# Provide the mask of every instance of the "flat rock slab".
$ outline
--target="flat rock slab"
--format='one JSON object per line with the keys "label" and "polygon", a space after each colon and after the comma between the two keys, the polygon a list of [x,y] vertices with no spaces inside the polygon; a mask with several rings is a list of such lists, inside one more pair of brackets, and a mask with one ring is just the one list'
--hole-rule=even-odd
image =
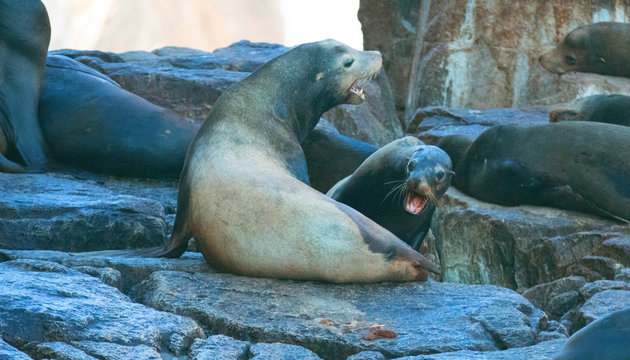
{"label": "flat rock slab", "polygon": [[188,274],[180,272],[160,271],[152,274],[148,279],[132,289],[131,296],[140,302],[157,309],[191,317],[211,333],[219,333],[250,342],[279,342],[298,345],[313,351],[325,359],[343,358],[366,350],[378,351],[389,357],[394,357],[469,349],[486,351],[533,345],[538,332],[548,325],[543,312],[535,308],[523,297],[511,290],[497,287],[441,283],[427,283],[340,285],[242,277],[226,274]]}
{"label": "flat rock slab", "polygon": [[567,339],[559,339],[540,343],[531,347],[516,348],[500,351],[481,352],[477,351],[462,351],[421,356],[405,357],[394,360],[552,360],[559,353],[562,346],[566,343]]}
{"label": "flat rock slab", "polygon": [[[437,251],[440,258],[444,281],[474,284],[492,284],[515,289],[526,289],[541,283],[549,282],[570,275],[564,273],[564,269],[591,253],[596,246],[607,238],[608,234],[618,230],[615,223],[594,216],[545,207],[528,206],[506,207],[479,201],[466,195],[454,188],[450,188],[440,201],[432,222],[432,231],[435,237]],[[599,231],[581,235],[571,235],[595,230]]]}
{"label": "flat rock slab", "polygon": [[[23,259],[0,263],[0,331],[5,341],[20,347],[31,342],[67,342],[89,354],[97,354],[104,345],[99,343],[108,343],[126,346],[139,346],[159,353],[163,352],[178,355],[185,354],[195,338],[204,337],[204,333],[195,321],[184,317],[155,310],[134,302],[114,288],[103,284],[100,280],[53,262]],[[101,345],[86,344],[83,342],[93,342]]]}
{"label": "flat rock slab", "polygon": [[45,174],[0,174],[0,248],[17,249],[39,249],[69,251],[84,251],[156,246],[164,243],[166,227],[164,208],[158,201],[139,197],[119,194],[98,186],[68,179],[59,178]]}

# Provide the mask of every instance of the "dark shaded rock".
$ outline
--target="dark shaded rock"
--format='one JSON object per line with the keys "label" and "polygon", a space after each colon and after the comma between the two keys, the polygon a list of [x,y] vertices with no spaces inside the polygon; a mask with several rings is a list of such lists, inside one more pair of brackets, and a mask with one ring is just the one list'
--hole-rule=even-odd
{"label": "dark shaded rock", "polygon": [[630,284],[626,282],[622,281],[606,280],[599,280],[594,282],[586,284],[580,288],[579,292],[583,299],[586,300],[590,299],[591,297],[600,292],[607,290],[630,290]]}
{"label": "dark shaded rock", "polygon": [[204,337],[203,331],[193,320],[172,314],[161,312],[133,302],[114,288],[103,284],[100,280],[55,263],[38,260],[28,260],[24,259],[5,262],[0,264],[0,332],[5,340],[18,346],[33,342],[80,342],[72,345],[92,355],[92,351],[80,346],[81,342],[87,341],[111,343],[128,346],[145,346],[156,351],[179,355],[187,353],[189,346],[195,338]]}
{"label": "dark shaded rock", "polygon": [[71,345],[63,342],[51,342],[49,343],[42,343],[28,349],[30,355],[37,359],[73,360],[96,360],[98,359]]}
{"label": "dark shaded rock", "polygon": [[620,281],[630,282],[630,268],[625,268],[621,270],[620,273],[615,276],[615,280]]}
{"label": "dark shaded rock", "polygon": [[42,174],[0,174],[0,192],[4,193],[0,200],[0,247],[11,249],[44,249],[68,251],[85,251],[105,249],[119,249],[162,245],[165,238],[164,208],[157,201],[126,195],[120,195],[98,186]]}
{"label": "dark shaded rock", "polygon": [[599,247],[595,250],[594,255],[606,257],[613,259],[620,263],[626,267],[630,267],[630,237],[615,237],[607,240],[601,243]]}
{"label": "dark shaded rock", "polygon": [[351,356],[346,359],[349,360],[386,360],[385,356],[380,353],[381,352],[371,351],[364,351],[357,354]]}
{"label": "dark shaded rock", "polygon": [[407,357],[395,359],[398,360],[552,360],[568,339],[558,339],[555,340],[543,342],[533,346],[511,349],[500,351],[460,351],[429,355]]}
{"label": "dark shaded rock", "polygon": [[[516,289],[526,289],[541,283],[549,282],[566,276],[563,271],[564,267],[590,254],[595,245],[606,239],[615,223],[592,216],[557,209],[529,206],[505,207],[479,201],[464,194],[451,187],[440,201],[432,222],[432,231],[436,239],[436,246],[440,260],[444,281],[478,284],[493,284]],[[553,237],[595,229],[603,229],[595,234],[589,235],[592,239],[586,242],[567,240],[567,244],[548,240]],[[568,239],[574,239],[575,235],[570,235]]]}
{"label": "dark shaded rock", "polygon": [[566,273],[569,273],[584,277],[588,281],[594,281],[604,279],[613,280],[616,274],[620,272],[623,266],[614,260],[606,257],[594,256],[585,256],[576,264],[572,265],[567,268]]}
{"label": "dark shaded rock", "polygon": [[539,343],[556,339],[566,339],[568,336],[568,332],[566,328],[559,322],[554,320],[550,320],[548,324],[547,330],[539,332],[537,336],[536,341]]}
{"label": "dark shaded rock", "polygon": [[95,50],[84,50],[62,49],[54,50],[49,53],[52,55],[60,55],[68,57],[74,59],[81,57],[88,57],[97,58],[105,62],[112,63],[117,63],[124,62],[123,58],[118,55],[111,52],[106,52]]}
{"label": "dark shaded rock", "polygon": [[88,255],[68,253],[53,251],[30,251],[0,250],[0,256],[6,257],[4,261],[22,259],[44,260],[43,264],[62,264],[61,269],[65,267],[88,267],[104,270],[113,269],[122,275],[122,289],[125,293],[134,285],[148,278],[151,273],[162,270],[168,270],[201,273],[210,272],[216,272],[207,263],[200,253],[185,253],[178,259],[133,257],[123,256],[112,256],[111,252],[107,252],[107,256],[102,256],[97,253],[92,253]]}
{"label": "dark shaded rock", "polygon": [[142,345],[123,345],[105,342],[85,341],[81,341],[77,342],[73,342],[73,345],[91,355],[100,359],[109,360],[127,360],[131,359],[138,360],[163,360],[159,353],[152,346]]}
{"label": "dark shaded rock", "polygon": [[549,123],[549,110],[542,107],[527,108],[523,109],[505,108],[482,110],[477,110],[462,108],[450,108],[437,106],[417,109],[411,120],[406,132],[419,138],[427,144],[436,144],[443,136],[459,134],[475,138],[490,127],[497,125],[505,125],[512,124],[522,126],[529,126]]}
{"label": "dark shaded rock", "polygon": [[577,310],[573,317],[569,317],[572,322],[570,332],[572,334],[593,321],[602,317],[610,313],[624,308],[630,306],[630,291],[620,290],[605,290],[597,293],[587,300],[581,308]]}
{"label": "dark shaded rock", "polygon": [[521,294],[526,298],[536,307],[544,311],[549,315],[551,319],[559,319],[568,311],[575,307],[579,302],[579,295],[578,290],[586,284],[586,280],[578,275],[565,278],[559,279],[550,283],[541,284],[529,289]]}
{"label": "dark shaded rock", "polygon": [[118,290],[122,290],[122,276],[120,271],[107,267],[100,268],[91,266],[75,266],[74,269],[80,272],[97,278],[107,285],[117,288]]}
{"label": "dark shaded rock", "polygon": [[0,337],[0,359],[5,360],[33,360],[29,356],[15,348],[5,342]]}
{"label": "dark shaded rock", "polygon": [[[511,290],[490,286],[477,286],[441,283],[374,284],[370,285],[339,285],[239,277],[227,274],[190,274],[163,271],[152,274],[150,278],[132,289],[132,296],[140,302],[158,309],[191,317],[214,332],[253,342],[281,342],[302,346],[325,358],[341,358],[367,350],[378,351],[389,357],[467,349],[494,350],[534,344],[536,333],[546,328],[546,316],[525,299]],[[372,329],[380,329],[396,334],[397,338],[364,339],[364,334]]]}
{"label": "dark shaded rock", "polygon": [[237,340],[224,335],[215,335],[209,337],[206,339],[196,339],[191,347],[190,356],[192,360],[248,360],[248,350],[250,346],[248,342]]}
{"label": "dark shaded rock", "polygon": [[251,360],[295,360],[299,359],[302,360],[320,360],[321,358],[314,353],[300,346],[278,343],[259,343],[251,346],[249,350],[252,355]]}

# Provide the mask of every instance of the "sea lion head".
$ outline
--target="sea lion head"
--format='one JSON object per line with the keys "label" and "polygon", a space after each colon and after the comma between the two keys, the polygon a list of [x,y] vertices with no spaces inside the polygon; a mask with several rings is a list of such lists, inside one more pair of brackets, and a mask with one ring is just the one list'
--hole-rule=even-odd
{"label": "sea lion head", "polygon": [[546,52],[541,55],[538,60],[547,71],[560,75],[570,72],[585,70],[587,66],[585,53],[586,51],[586,43],[588,35],[586,28],[580,27],[569,33],[557,47]]}
{"label": "sea lion head", "polygon": [[406,173],[407,176],[405,184],[406,195],[403,200],[403,207],[407,213],[414,215],[419,215],[426,209],[428,204],[436,205],[437,201],[446,191],[450,185],[453,174],[451,161],[447,153],[435,146],[425,145],[419,145],[411,154],[407,162]]}
{"label": "sea lion head", "polygon": [[449,135],[441,138],[437,145],[441,149],[447,153],[450,159],[452,164],[452,168],[455,169],[455,173],[457,173],[459,164],[464,158],[468,150],[474,141],[474,138],[459,134],[454,135]]}
{"label": "sea lion head", "polygon": [[582,117],[580,111],[582,107],[583,103],[583,98],[579,99],[576,99],[570,102],[556,105],[551,108],[549,115],[549,123],[568,121],[580,121]]}

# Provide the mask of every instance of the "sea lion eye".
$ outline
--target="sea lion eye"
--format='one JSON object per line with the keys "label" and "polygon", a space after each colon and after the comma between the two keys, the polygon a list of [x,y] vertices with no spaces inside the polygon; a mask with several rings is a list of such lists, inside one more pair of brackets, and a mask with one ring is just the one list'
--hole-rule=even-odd
{"label": "sea lion eye", "polygon": [[442,180],[445,176],[445,172],[443,170],[439,170],[436,174],[436,176],[438,180]]}
{"label": "sea lion eye", "polygon": [[565,61],[568,65],[572,66],[576,65],[577,61],[576,57],[573,55],[566,55],[565,57]]}
{"label": "sea lion eye", "polygon": [[348,59],[344,62],[344,67],[348,68],[351,67],[354,62],[354,59],[352,58]]}

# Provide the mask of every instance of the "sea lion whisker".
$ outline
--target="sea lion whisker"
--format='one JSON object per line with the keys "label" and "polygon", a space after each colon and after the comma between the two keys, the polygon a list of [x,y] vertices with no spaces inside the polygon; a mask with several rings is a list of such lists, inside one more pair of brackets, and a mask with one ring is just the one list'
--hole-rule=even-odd
{"label": "sea lion whisker", "polygon": [[[405,185],[406,184],[402,183],[397,186],[393,188],[389,191],[379,205],[379,206],[382,205],[389,196],[390,195],[396,191],[400,190],[398,189]],[[394,198],[395,200],[395,195]]]}

